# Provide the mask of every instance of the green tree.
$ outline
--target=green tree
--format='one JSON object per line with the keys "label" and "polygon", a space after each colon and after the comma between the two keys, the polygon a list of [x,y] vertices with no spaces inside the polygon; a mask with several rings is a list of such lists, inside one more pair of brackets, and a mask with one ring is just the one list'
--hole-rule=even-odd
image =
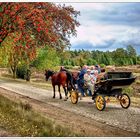
{"label": "green tree", "polygon": [[128,56],[132,57],[136,57],[136,51],[134,47],[130,45],[128,45],[127,48],[127,52]]}
{"label": "green tree", "polygon": [[6,66],[9,66],[11,68],[14,80],[16,78],[16,74],[17,68],[20,63],[20,61],[22,61],[21,57],[19,56],[21,56],[21,52],[19,48],[18,50],[14,49],[16,48],[16,43],[13,47],[13,45],[11,45],[13,41],[13,38],[10,38],[9,36],[4,40],[6,41],[2,42],[2,48],[1,46],[0,51],[1,55],[0,58],[2,60],[2,64]]}
{"label": "green tree", "polygon": [[115,65],[119,65],[120,66],[125,64],[124,61],[124,60],[127,56],[127,54],[126,50],[125,50],[122,48],[117,48],[116,50],[112,52],[112,56],[115,63]]}
{"label": "green tree", "polygon": [[47,45],[45,48],[39,50],[38,55],[38,56],[34,62],[33,63],[33,64],[37,69],[42,70],[49,69],[53,69],[53,70],[57,69],[57,66],[60,65],[60,59],[56,50],[52,48],[51,50]]}
{"label": "green tree", "polygon": [[137,59],[136,52],[135,48],[131,45],[128,45],[126,49],[127,49],[127,54],[130,59],[130,60],[131,63],[129,64],[133,64],[132,65],[137,63]]}
{"label": "green tree", "polygon": [[59,56],[61,59],[61,65],[68,65],[72,63],[70,62],[71,56],[71,52],[67,50],[59,52]]}

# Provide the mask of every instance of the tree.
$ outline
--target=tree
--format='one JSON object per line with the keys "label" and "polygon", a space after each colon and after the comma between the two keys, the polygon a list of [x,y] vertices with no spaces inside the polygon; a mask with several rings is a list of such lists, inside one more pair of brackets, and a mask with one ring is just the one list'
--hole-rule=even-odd
{"label": "tree", "polygon": [[[79,14],[79,12],[74,10],[73,7],[69,6],[62,5],[56,5],[52,3],[45,3],[41,2],[31,3],[8,3],[2,2],[4,3],[0,3],[0,18],[1,16],[0,23],[0,44],[2,43],[9,34],[14,32],[17,31],[21,33],[20,40],[21,40],[25,41],[26,39],[27,45],[30,41],[30,45],[39,46],[49,45],[51,47],[55,47],[58,49],[64,49],[65,46],[69,45],[69,41],[68,38],[72,35],[76,35],[76,31],[75,27],[79,25],[79,21],[78,23],[76,19]],[[34,42],[31,41],[33,40]]]}
{"label": "tree", "polygon": [[92,65],[93,63],[92,64],[93,60],[94,59],[90,58],[88,59],[87,60],[87,65]]}
{"label": "tree", "polygon": [[122,48],[117,48],[116,50],[112,52],[112,57],[115,63],[115,65],[124,65],[125,63],[125,61],[124,61],[127,56],[127,54],[126,50],[125,50]]}
{"label": "tree", "polygon": [[128,47],[127,45],[127,51],[128,57],[132,59],[131,61],[131,65],[133,61],[133,64],[136,64],[137,62],[136,50],[135,49],[133,46],[129,45]]}
{"label": "tree", "polygon": [[104,65],[109,65],[110,63],[109,59],[106,54],[107,53],[103,53],[101,57],[101,63],[106,64]]}
{"label": "tree", "polygon": [[[29,63],[35,58],[36,52],[34,52],[35,50],[33,47],[25,46],[21,44],[21,40],[19,40],[20,36],[21,35],[17,33],[19,32],[14,32],[16,33],[11,33],[11,36],[9,36],[4,40],[6,41],[2,42],[2,46],[1,51],[3,50],[3,53],[6,57],[8,61],[9,62],[7,62],[11,69],[13,73],[13,78],[16,78],[16,73],[18,66],[20,63],[21,62],[27,63],[26,64],[28,69],[29,65]],[[15,37],[16,37],[16,41],[15,42]],[[19,36],[17,37],[15,36]]]}
{"label": "tree", "polygon": [[59,55],[61,59],[61,65],[69,65],[70,59],[71,59],[71,55],[70,51],[65,50],[65,51],[58,53],[61,55]]}
{"label": "tree", "polygon": [[25,61],[27,65],[28,66],[36,57],[37,53],[37,49],[41,47],[48,46],[51,48],[54,48],[58,50],[63,50],[64,48],[69,46],[69,39],[71,35],[76,35],[76,26],[79,26],[79,22],[76,19],[79,14],[79,12],[74,10],[73,7],[69,6],[62,5],[56,5],[52,3],[43,3],[37,2],[39,3],[0,3],[0,44],[2,47],[4,42],[8,37],[8,40],[13,40],[11,43],[11,48],[12,50],[10,55],[9,60],[10,65],[13,72],[13,77],[15,77],[16,69],[17,71],[18,63],[21,61]]}
{"label": "tree", "polygon": [[60,58],[56,50],[51,48],[51,49],[47,46],[44,48],[39,50],[38,57],[34,60],[32,64],[38,69],[41,70],[50,69],[48,68],[55,70],[56,66],[60,65]]}
{"label": "tree", "polygon": [[140,55],[138,56],[137,57],[137,64],[139,64],[140,66]]}
{"label": "tree", "polygon": [[129,45],[127,47],[127,52],[130,57],[133,57],[131,56],[136,57],[136,51],[133,46]]}
{"label": "tree", "polygon": [[[14,42],[13,38],[12,38],[8,36],[2,44],[3,47],[0,48],[2,54],[1,57],[2,59],[4,54],[6,61],[7,59],[7,64],[5,65],[10,66],[11,69],[13,73],[13,78],[16,78],[16,72],[18,65],[19,64],[21,60],[21,55],[20,57],[21,53],[21,49],[19,46],[18,51],[16,45]],[[14,45],[11,45],[12,44]]]}

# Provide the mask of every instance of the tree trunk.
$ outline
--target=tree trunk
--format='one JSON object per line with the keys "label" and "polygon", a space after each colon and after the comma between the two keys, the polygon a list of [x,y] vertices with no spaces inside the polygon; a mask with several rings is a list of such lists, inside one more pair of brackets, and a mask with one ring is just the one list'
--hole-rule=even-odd
{"label": "tree trunk", "polygon": [[30,82],[31,72],[31,70],[29,69],[27,69],[26,74],[26,81]]}
{"label": "tree trunk", "polygon": [[27,64],[26,77],[26,81],[30,82],[31,72],[29,64],[29,60],[27,60]]}
{"label": "tree trunk", "polygon": [[12,67],[11,65],[12,72],[13,74],[13,78],[16,79],[16,74],[17,70],[16,66]]}
{"label": "tree trunk", "polygon": [[16,79],[16,70],[14,70],[13,73],[13,78]]}

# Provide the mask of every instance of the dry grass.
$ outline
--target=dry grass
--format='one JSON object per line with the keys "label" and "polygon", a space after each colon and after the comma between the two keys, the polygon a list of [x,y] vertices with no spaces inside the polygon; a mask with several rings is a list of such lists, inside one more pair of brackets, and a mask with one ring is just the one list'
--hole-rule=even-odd
{"label": "dry grass", "polygon": [[136,84],[140,84],[140,80],[136,80]]}
{"label": "dry grass", "polygon": [[36,137],[40,136],[41,137],[48,137],[71,136],[78,136],[75,134],[67,128],[61,127],[63,126],[56,125],[54,121],[47,119],[43,117],[37,113],[32,110],[32,106],[28,103],[20,103],[22,102],[16,103],[2,96],[0,96],[0,126],[13,133],[19,136],[23,136]]}

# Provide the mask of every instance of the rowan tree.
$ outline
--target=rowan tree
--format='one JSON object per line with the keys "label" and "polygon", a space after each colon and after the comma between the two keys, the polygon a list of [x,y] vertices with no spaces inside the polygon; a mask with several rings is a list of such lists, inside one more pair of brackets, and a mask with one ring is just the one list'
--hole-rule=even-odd
{"label": "rowan tree", "polygon": [[[8,33],[12,33],[16,31],[21,32],[21,39],[24,38],[27,42],[28,40],[27,44],[29,44],[29,41],[31,45],[38,45],[42,46],[45,44],[53,47],[62,48],[69,44],[69,39],[70,35],[76,35],[76,26],[79,26],[79,22],[77,21],[77,17],[79,14],[79,12],[74,10],[73,6],[57,5],[53,3],[34,2],[30,3],[7,3],[3,2],[5,3],[0,3],[0,43],[4,41],[4,39],[10,34]],[[35,41],[35,44],[31,44],[31,41],[32,37]]]}
{"label": "rowan tree", "polygon": [[62,50],[70,45],[69,38],[76,35],[76,27],[79,26],[79,22],[77,21],[77,17],[79,14],[79,12],[74,10],[73,6],[57,5],[53,3],[34,2],[28,3],[10,3],[2,2],[4,3],[0,3],[0,45],[2,46],[3,43],[8,36],[8,39],[13,40],[10,45],[12,46],[12,50],[9,61],[14,75],[15,72],[18,64],[18,62],[22,60],[26,61],[28,65],[30,62],[36,58],[36,51],[38,47],[48,46],[52,48],[54,48],[58,50]]}

